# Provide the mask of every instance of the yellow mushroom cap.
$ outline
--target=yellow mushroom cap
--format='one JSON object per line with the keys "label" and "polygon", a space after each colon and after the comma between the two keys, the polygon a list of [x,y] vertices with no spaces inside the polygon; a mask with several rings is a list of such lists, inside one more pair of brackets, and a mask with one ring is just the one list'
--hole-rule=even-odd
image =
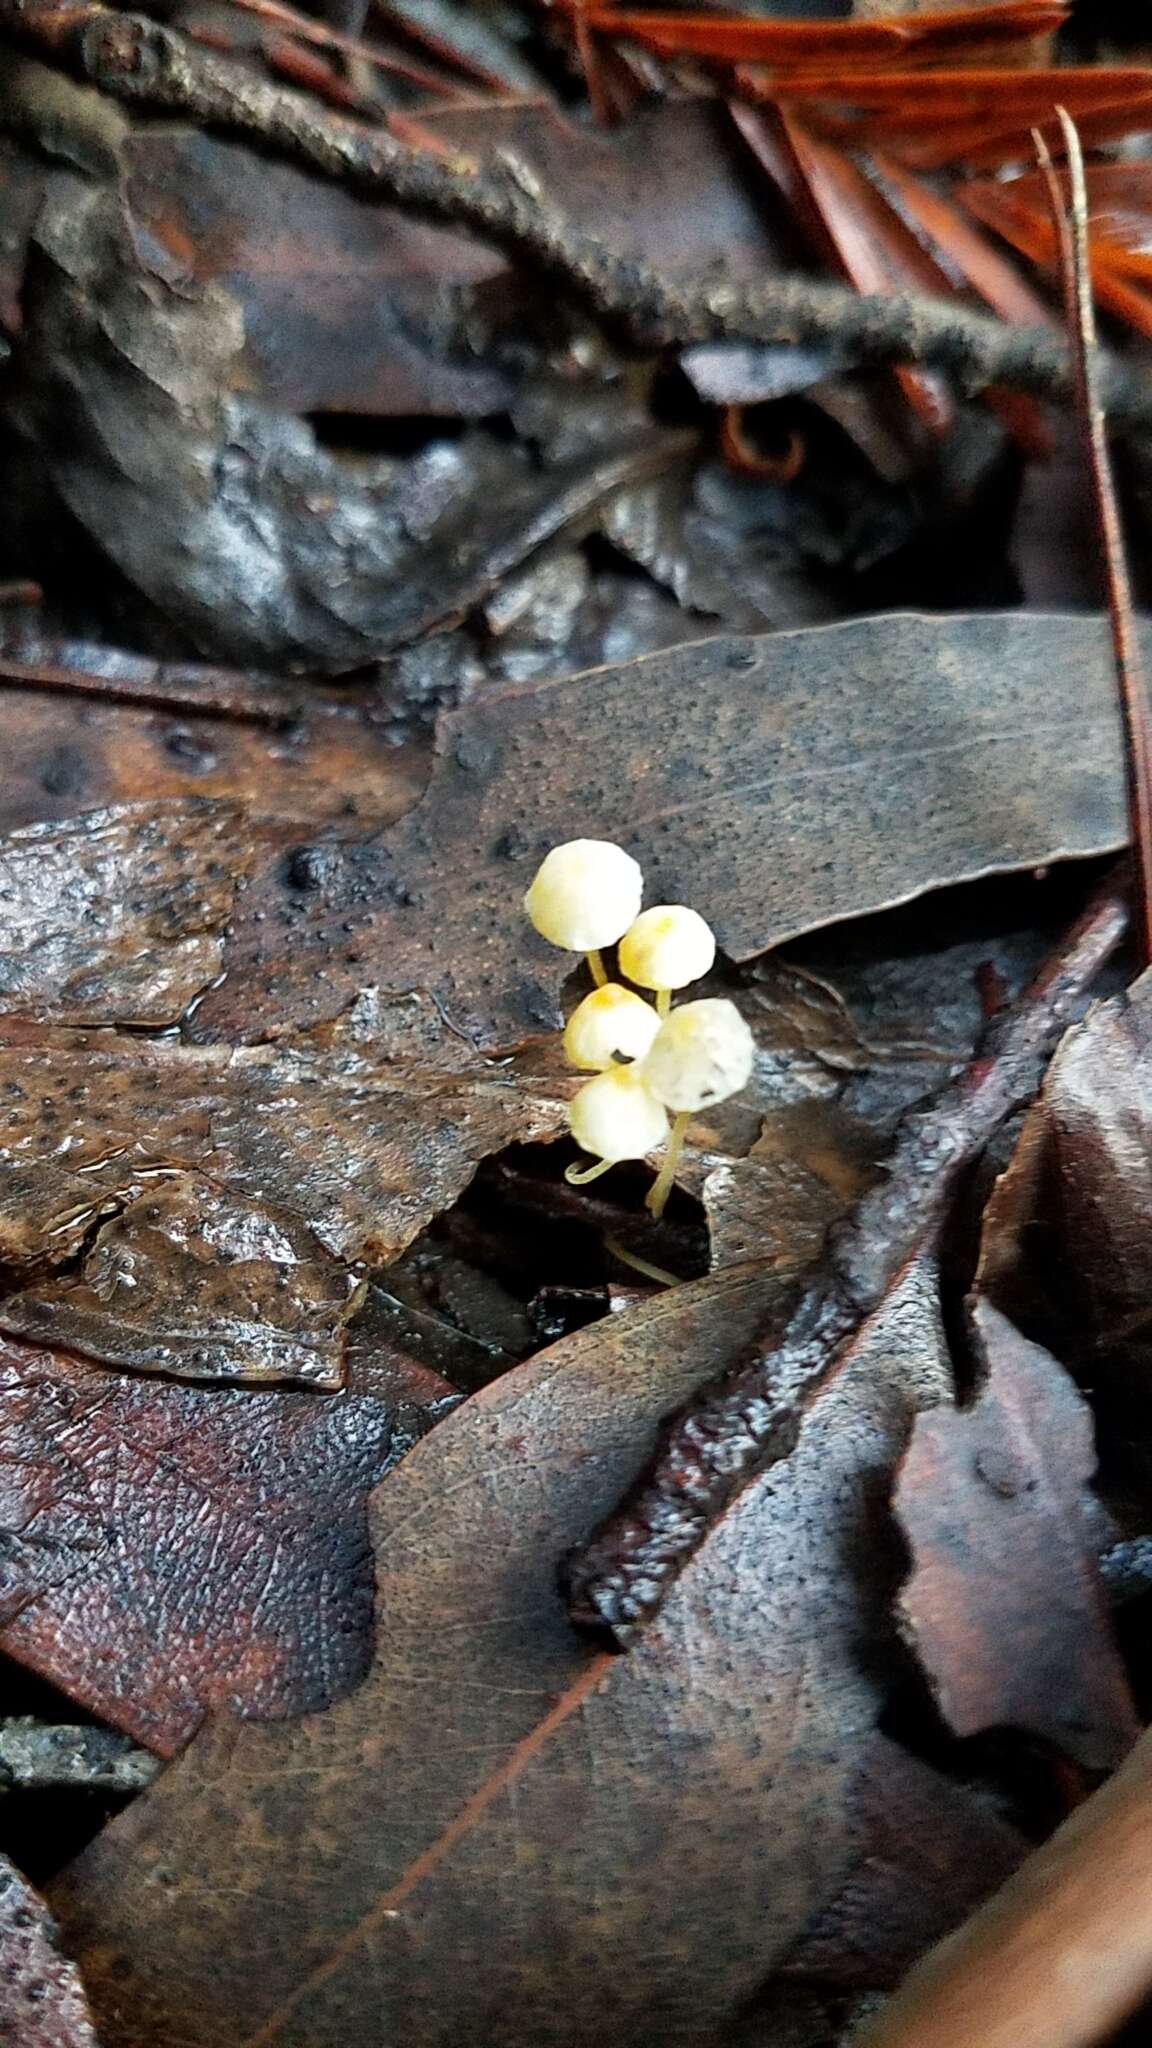
{"label": "yellow mushroom cap", "polygon": [[641,1059],[647,1053],[658,1030],[660,1021],[652,1005],[634,992],[613,982],[595,989],[580,1002],[568,1022],[563,1039],[565,1053],[574,1066],[588,1070],[603,1070],[611,1067],[617,1055],[629,1060]]}
{"label": "yellow mushroom cap", "polygon": [[552,849],[545,857],[524,899],[525,910],[535,928],[548,942],[567,950],[586,952],[614,944],[636,919],[642,899],[643,879],[639,864],[616,844],[595,840],[575,840]]}
{"label": "yellow mushroom cap", "polygon": [[690,1002],[675,1008],[664,1021],[641,1068],[644,1083],[670,1110],[694,1112],[726,1099],[747,1085],[754,1064],[755,1044],[750,1029],[733,1002],[714,997]]}
{"label": "yellow mushroom cap", "polygon": [[583,1085],[568,1106],[571,1131],[582,1149],[598,1158],[612,1162],[643,1157],[664,1143],[669,1128],[666,1110],[645,1085],[636,1066],[614,1066]]}
{"label": "yellow mushroom cap", "polygon": [[621,972],[638,985],[652,989],[679,989],[709,972],[715,957],[715,940],[708,924],[696,911],[684,905],[658,905],[642,912],[621,939],[618,958]]}

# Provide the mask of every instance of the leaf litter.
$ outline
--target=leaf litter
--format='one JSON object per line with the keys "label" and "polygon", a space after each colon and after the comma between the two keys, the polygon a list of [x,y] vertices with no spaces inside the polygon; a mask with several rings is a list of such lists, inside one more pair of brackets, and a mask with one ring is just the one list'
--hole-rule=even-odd
{"label": "leaf litter", "polygon": [[[1103,968],[1125,921],[1114,891],[1060,953],[1099,858],[1124,844],[1124,755],[1103,627],[1079,614],[1083,566],[1044,561],[1051,613],[1013,611],[1031,504],[1050,473],[1051,533],[1077,534],[1076,472],[1044,472],[1038,393],[1060,390],[1059,312],[974,224],[986,178],[1036,107],[1059,6],[781,31],[795,89],[781,113],[754,63],[774,24],[484,19],[447,4],[378,19],[369,44],[287,10],[182,17],[230,59],[152,27],[0,8],[5,51],[2,438],[14,488],[0,546],[0,671],[13,737],[0,826],[0,1403],[4,1414],[0,1648],[58,1721],[89,1713],[173,1763],[116,1821],[93,1812],[48,1852],[53,1898],[106,2048],[458,2040],[838,2046],[1134,1742],[1149,1683],[1135,1640],[1148,1531],[1139,1158],[1142,982],[1072,1029],[1015,1136],[1059,1028],[1126,970]],[[736,1002],[757,1044],[749,1088],[692,1118],[668,1212],[648,1215],[643,1161],[587,1191],[565,1185],[570,1088],[553,1034],[585,984],[528,930],[519,903],[541,854],[576,834],[622,840],[660,898],[698,905],[722,945],[706,994]],[[691,1554],[648,1555],[634,1611],[589,1597],[616,1509],[687,1402],[753,1400],[781,1423],[769,1460],[699,1437],[722,1482]],[[1139,326],[1139,172],[1089,165],[1101,299]],[[1091,137],[1140,113],[1139,69],[1064,72]],[[49,2043],[93,2040],[73,1977],[35,1961]],[[826,36],[870,54],[871,80],[847,123],[828,105]],[[896,292],[866,314],[812,270]],[[971,105],[960,61],[979,63],[1001,115]],[[1024,332],[966,326],[969,290]],[[901,291],[954,293],[901,328]],[[20,1990],[20,1936],[5,1931],[0,1978]],[[977,177],[924,179],[945,146]],[[935,109],[930,136],[909,109],[912,74]],[[1108,403],[1145,402],[1113,369]],[[795,292],[800,326],[762,316]]]}

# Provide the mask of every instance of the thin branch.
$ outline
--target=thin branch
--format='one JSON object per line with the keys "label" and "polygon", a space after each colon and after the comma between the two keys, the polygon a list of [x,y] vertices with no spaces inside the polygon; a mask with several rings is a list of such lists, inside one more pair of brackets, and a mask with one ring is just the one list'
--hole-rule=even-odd
{"label": "thin branch", "polygon": [[1079,134],[1065,108],[1057,107],[1067,156],[1071,204],[1066,210],[1059,178],[1043,135],[1034,129],[1033,136],[1047,188],[1060,249],[1067,322],[1075,373],[1077,414],[1083,441],[1104,578],[1124,732],[1130,832],[1134,853],[1138,939],[1142,966],[1152,962],[1152,746],[1147,693],[1134,617],[1132,596],[1103,413],[1097,389],[1097,344],[1090,264],[1087,193]]}
{"label": "thin branch", "polygon": [[1145,1733],[1118,1774],[1090,1798],[975,1916],[918,1964],[875,2021],[858,2038],[858,2048],[1031,2048],[1090,2048],[1108,2038],[1152,1988],[1152,1739]]}
{"label": "thin branch", "polygon": [[[431,221],[466,228],[541,271],[637,347],[651,349],[732,340],[819,346],[833,342],[862,364],[919,363],[946,372],[970,395],[998,382],[1062,402],[1073,396],[1073,369],[1063,339],[1045,330],[1011,327],[954,303],[918,297],[865,298],[842,286],[789,275],[749,287],[722,281],[669,280],[649,265],[621,256],[569,223],[524,168],[507,161],[482,171],[468,159],[439,159],[321,109],[300,95],[268,83],[157,22],[92,6],[47,8],[41,0],[0,0],[0,30],[64,61],[92,83],[144,109],[181,114],[228,132],[245,135],[281,156],[399,205]],[[1117,360],[1100,360],[1100,401],[1109,418],[1152,428],[1152,379]]]}
{"label": "thin branch", "polygon": [[831,1238],[824,1258],[807,1284],[798,1289],[774,1342],[746,1365],[701,1389],[689,1406],[665,1426],[656,1458],[629,1497],[565,1568],[573,1618],[625,1648],[655,1616],[676,1578],[747,1484],[794,1448],[806,1409],[849,1358],[862,1330],[916,1256],[935,1242],[960,1177],[980,1155],[1002,1122],[1035,1093],[1051,1052],[1128,926],[1123,890],[1112,884],[1102,892],[1026,991],[994,1019],[976,1056],[929,1106],[903,1121],[884,1177]]}

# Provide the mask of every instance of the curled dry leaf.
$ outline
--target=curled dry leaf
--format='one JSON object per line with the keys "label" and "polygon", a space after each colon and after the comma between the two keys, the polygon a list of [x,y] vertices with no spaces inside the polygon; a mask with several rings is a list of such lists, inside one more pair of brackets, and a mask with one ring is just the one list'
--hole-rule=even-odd
{"label": "curled dry leaf", "polygon": [[349,1052],[198,1049],[173,1043],[21,1044],[0,1049],[0,1255],[22,1277],[20,1286],[0,1300],[0,1329],[77,1350],[104,1363],[195,1378],[294,1381],[333,1388],[341,1383],[344,1329],[362,1293],[362,1262],[385,1264],[463,1190],[481,1158],[513,1140],[555,1136],[565,1125],[564,1106],[553,1091],[524,1084],[515,1070],[430,1071],[419,1066],[375,1067]]}
{"label": "curled dry leaf", "polygon": [[192,803],[163,806],[122,806],[58,824],[34,825],[0,840],[0,1012],[36,1018],[66,1017],[70,1023],[117,1023],[161,1027],[173,1024],[219,973],[223,955],[223,929],[253,852],[242,841],[240,814],[231,807]]}
{"label": "curled dry leaf", "polygon": [[706,1209],[714,1266],[796,1252],[801,1236],[814,1258],[830,1224],[845,1214],[879,1173],[900,1117],[941,1087],[970,1057],[988,1020],[983,992],[990,974],[1005,1001],[1028,982],[1042,959],[1049,925],[1058,930],[1067,915],[1068,892],[1056,879],[1043,899],[1031,879],[1016,892],[1001,883],[950,905],[946,931],[930,899],[845,931],[831,931],[759,962],[734,995],[757,1040],[753,1078],[737,1100],[692,1121],[679,1182],[698,1193]]}
{"label": "curled dry leaf", "polygon": [[900,1657],[890,1618],[901,1563],[886,1505],[891,1473],[917,1406],[940,1399],[950,1382],[931,1261],[917,1262],[806,1418],[796,1453],[748,1490],[680,1581],[662,1616],[627,1659],[591,1651],[571,1634],[555,1587],[558,1556],[585,1533],[643,1459],[659,1412],[741,1351],[769,1314],[780,1284],[757,1267],[730,1271],[589,1328],[483,1390],[427,1439],[372,1503],[378,1570],[377,1660],[364,1686],[326,1715],[270,1729],[224,1723],[207,1733],[75,1866],[56,1894],[71,1946],[89,1972],[107,2048],[356,2047],[399,2032],[409,2045],[480,2038],[495,2048],[576,2048],[609,2029],[624,2040],[718,2041],[843,1879],[856,1833],[843,1808]]}
{"label": "curled dry leaf", "polygon": [[[132,242],[115,187],[73,180],[53,185],[40,218],[25,300],[25,327],[7,409],[16,440],[13,496],[48,485],[99,551],[192,644],[223,659],[349,669],[460,616],[529,553],[612,491],[681,450],[683,436],[653,433],[540,472],[522,450],[485,433],[432,444],[408,462],[342,462],[321,447],[309,425],[235,392],[244,327],[237,303],[218,285],[189,286],[154,247]],[[71,431],[59,432],[62,409]]]}
{"label": "curled dry leaf", "polygon": [[547,847],[581,835],[619,840],[642,861],[650,901],[692,900],[729,954],[743,960],[792,935],[907,899],[936,886],[1119,845],[1125,832],[1119,737],[1103,624],[1089,619],[986,615],[945,618],[893,616],[762,638],[712,640],[548,685],[499,693],[445,721],[434,777],[423,800],[395,830],[354,844],[323,842],[291,861],[266,859],[246,894],[226,956],[227,978],[193,1020],[197,1035],[245,1039],[334,1016],[365,982],[432,991],[458,1029],[482,1044],[510,1043],[560,1024],[558,993],[571,961],[525,931],[520,897]]}
{"label": "curled dry leaf", "polygon": [[0,1507],[4,1536],[0,1589],[0,1649],[39,1672],[77,1702],[164,1756],[176,1752],[212,1708],[271,1718],[320,1709],[359,1682],[368,1665],[372,1628],[372,1573],[364,1504],[372,1487],[457,1397],[447,1383],[390,1346],[369,1322],[351,1353],[349,1389],[325,1398],[290,1390],[258,1391],[159,1384],[104,1371],[55,1351],[0,1344],[0,1415],[5,1451]]}
{"label": "curled dry leaf", "polygon": [[913,1641],[949,1723],[960,1737],[1008,1726],[1044,1738],[1092,1772],[1115,1768],[1138,1737],[1139,1723],[1099,1584],[1082,1498],[1096,1466],[1091,1413],[1069,1377],[1051,1355],[1027,1340],[996,1310],[984,1301],[973,1310],[973,1328],[986,1374],[977,1398],[968,1408],[943,1407],[918,1418],[900,1474],[894,1505],[912,1550],[913,1570],[901,1600]]}
{"label": "curled dry leaf", "polygon": [[0,2038],[15,2048],[100,2048],[77,1968],[60,1951],[56,1928],[42,1899],[19,1875],[6,1858],[0,1856]]}

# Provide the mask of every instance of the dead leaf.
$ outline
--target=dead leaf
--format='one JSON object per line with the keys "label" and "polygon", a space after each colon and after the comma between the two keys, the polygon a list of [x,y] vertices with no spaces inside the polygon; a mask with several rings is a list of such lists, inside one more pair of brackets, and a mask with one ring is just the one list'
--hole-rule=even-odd
{"label": "dead leaf", "polygon": [[[810,572],[812,562],[859,568],[864,534],[855,534],[842,502],[822,508],[779,485],[734,475],[719,463],[681,465],[615,495],[602,516],[601,529],[611,543],[674,594],[683,607],[719,618],[725,625],[745,632],[813,624],[835,617],[840,607]],[[898,511],[887,522],[869,497],[865,520],[875,528],[878,516],[886,545],[897,546],[905,535]],[[849,474],[844,496],[851,497],[853,480]]]}
{"label": "dead leaf", "polygon": [[[805,1931],[781,1972],[783,1980],[851,1991],[892,1989],[920,1956],[1005,1881],[1027,1854],[1030,1844],[975,1791],[943,1775],[887,1737],[875,1735],[848,1799],[855,1840],[855,1855],[838,1894]],[[932,1418],[932,1411],[917,1420],[915,1431]]]}
{"label": "dead leaf", "polygon": [[1082,1499],[1097,1466],[1091,1413],[1070,1378],[1049,1354],[1027,1340],[986,1301],[973,1310],[973,1327],[986,1374],[975,1402],[965,1408],[941,1408],[918,1418],[899,1479],[894,1505],[911,1547],[914,1568],[901,1600],[911,1634],[949,1725],[962,1737],[1009,1726],[1044,1738],[1092,1772],[1115,1769],[1139,1734],[1139,1723],[1104,1604]]}
{"label": "dead leaf", "polygon": [[6,1858],[0,1857],[0,2038],[15,2048],[99,2048],[78,1970],[59,1950],[56,1928],[42,1899],[19,1875]]}
{"label": "dead leaf", "polygon": [[752,1079],[737,1099],[693,1120],[678,1182],[699,1195],[707,1214],[714,1266],[740,1263],[754,1257],[817,1257],[830,1224],[845,1215],[879,1173],[901,1117],[943,1085],[971,1056],[988,1020],[983,994],[990,975],[1002,1001],[1028,982],[1068,913],[1059,888],[1042,915],[1033,882],[1020,896],[1001,883],[950,905],[946,932],[930,900],[844,930],[834,930],[758,962],[747,985],[707,991],[732,995],[755,1034],[756,1058]]}
{"label": "dead leaf", "polygon": [[481,1158],[513,1140],[554,1136],[565,1126],[564,1102],[554,1093],[524,1085],[515,1069],[446,1072],[372,1065],[348,1052],[198,1049],[167,1042],[95,1042],[0,1047],[0,1255],[23,1283],[0,1300],[0,1329],[82,1352],[104,1363],[195,1378],[293,1381],[332,1388],[341,1384],[344,1328],[362,1292],[362,1261],[385,1265],[467,1184]]}
{"label": "dead leaf", "polygon": [[379,1597],[377,1666],[361,1690],[323,1717],[269,1729],[219,1725],[96,1843],[58,1890],[69,1940],[88,1968],[108,2048],[238,2048],[239,2042],[349,2048],[401,2030],[407,2045],[481,2038],[495,2048],[575,2047],[601,2035],[689,2044],[719,2038],[841,1880],[851,1849],[842,1803],[898,1660],[888,1615],[900,1564],[885,1506],[891,1470],[916,1405],[938,1399],[950,1382],[930,1267],[917,1266],[808,1416],[798,1451],[745,1493],[630,1657],[598,1655],[570,1634],[556,1588],[556,1565],[643,1460],[657,1415],[762,1329],[777,1284],[756,1268],[730,1272],[589,1328],[482,1391],[426,1441],[374,1501]]}
{"label": "dead leaf", "polygon": [[336,1395],[179,1386],[110,1373],[57,1352],[0,1344],[0,1401],[5,1449],[1,1486],[0,1649],[37,1671],[83,1706],[164,1756],[177,1751],[212,1708],[267,1718],[318,1710],[360,1682],[369,1661],[373,1603],[364,1505],[372,1487],[457,1397],[445,1381],[388,1345],[369,1320],[351,1350],[348,1391]]}
{"label": "dead leaf", "polygon": [[462,615],[506,572],[614,490],[681,452],[683,435],[656,431],[541,472],[522,449],[488,432],[432,443],[408,460],[338,459],[320,445],[308,424],[235,392],[244,328],[238,303],[220,285],[188,285],[159,248],[133,243],[114,185],[57,178],[38,221],[25,298],[25,330],[6,413],[15,437],[12,504],[18,521],[26,520],[24,497],[55,493],[50,524],[63,506],[99,551],[189,643],[223,659],[349,670]]}
{"label": "dead leaf", "polygon": [[[537,303],[499,253],[467,236],[436,228],[227,139],[167,126],[134,132],[125,145],[126,199],[136,235],[162,249],[185,280],[222,284],[243,309],[246,340],[241,371],[267,401],[288,411],[480,417],[509,409],[533,361],[531,338]],[[726,273],[751,279],[778,265],[783,241],[740,167],[717,143],[722,120],[708,101],[688,99],[648,105],[624,130],[606,134],[565,119],[552,100],[521,97],[422,107],[404,131],[481,163],[513,156],[548,191],[564,192],[567,216],[628,254],[660,260],[689,276],[723,255]]]}
{"label": "dead leaf", "polygon": [[1040,1097],[1026,1118],[1010,1167],[998,1183],[985,1216],[979,1286],[1004,1311],[1056,1352],[1088,1386],[1109,1444],[1118,1437],[1125,1457],[1138,1457],[1152,1389],[1152,1344],[1146,1252],[1152,1223],[1152,1138],[1149,1134],[1149,1105],[1152,1100],[1152,974],[1144,973],[1128,991],[1094,1008],[1083,1023],[1066,1035],[1050,1067]]}
{"label": "dead leaf", "polygon": [[120,806],[62,823],[31,826],[0,841],[0,1013],[46,1019],[64,1015],[71,1023],[116,1023],[157,1027],[171,1026],[219,974],[223,955],[223,930],[254,849],[240,843],[241,819],[236,809],[193,801],[162,806]]}
{"label": "dead leaf", "polygon": [[350,814],[389,823],[420,795],[427,773],[427,747],[396,744],[416,731],[398,718],[376,679],[334,685],[190,663],[160,663],[112,646],[75,640],[0,609],[0,682],[5,721],[5,773],[0,794],[0,831],[130,802],[205,798],[248,806],[258,818],[346,822]]}
{"label": "dead leaf", "polygon": [[553,843],[579,835],[617,839],[641,860],[651,901],[691,899],[731,956],[744,960],[796,933],[905,900],[937,885],[1118,845],[1125,833],[1117,724],[1103,623],[1087,619],[976,615],[947,619],[895,616],[764,638],[712,640],[546,686],[495,693],[444,723],[433,779],[423,800],[394,831],[352,844],[324,841],[292,857],[265,860],[234,919],[224,982],[197,1010],[195,1034],[247,1039],[332,1017],[366,984],[430,990],[458,1030],[482,1045],[510,1044],[559,1024],[558,990],[575,963],[528,932],[520,903],[536,862]]}

